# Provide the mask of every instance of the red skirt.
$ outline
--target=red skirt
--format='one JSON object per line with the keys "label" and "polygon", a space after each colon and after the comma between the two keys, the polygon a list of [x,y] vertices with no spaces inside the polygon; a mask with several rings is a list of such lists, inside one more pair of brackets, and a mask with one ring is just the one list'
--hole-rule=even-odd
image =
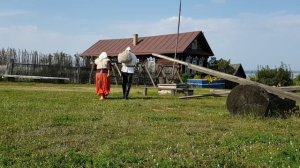
{"label": "red skirt", "polygon": [[97,72],[96,75],[96,84],[95,82],[96,88],[96,92],[98,96],[104,95],[102,96],[107,97],[110,92],[110,79],[108,75],[108,73],[104,72]]}

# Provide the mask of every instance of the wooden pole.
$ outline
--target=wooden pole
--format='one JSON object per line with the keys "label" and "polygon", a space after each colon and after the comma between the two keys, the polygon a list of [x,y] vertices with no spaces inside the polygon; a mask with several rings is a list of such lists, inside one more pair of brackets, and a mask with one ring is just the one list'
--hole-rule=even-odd
{"label": "wooden pole", "polygon": [[119,68],[116,63],[113,63],[113,64],[117,70],[120,77],[122,76],[121,72]]}
{"label": "wooden pole", "polygon": [[118,82],[116,74],[114,68],[113,67],[111,68],[113,76],[115,80],[116,85],[118,85]]}
{"label": "wooden pole", "polygon": [[[181,15],[181,0],[180,0],[179,9],[178,21],[177,30],[176,43],[175,48],[175,52],[174,59],[177,59],[177,52],[178,48],[179,34],[180,25],[180,21],[181,17],[180,19]],[[173,63],[172,74],[172,80],[174,78],[174,74],[175,62]]]}
{"label": "wooden pole", "polygon": [[228,92],[221,92],[219,93],[212,93],[197,95],[187,96],[179,97],[181,99],[198,98],[201,97],[213,96],[217,96],[219,97],[223,96],[226,96],[230,93]]}
{"label": "wooden pole", "polygon": [[156,88],[156,86],[153,79],[152,78],[152,77],[147,66],[147,65],[144,64],[143,66],[145,69],[147,73],[148,74],[154,88],[155,86]]}
{"label": "wooden pole", "polygon": [[8,73],[6,74],[12,75],[13,74],[14,64],[15,64],[14,59],[10,59],[8,65]]}
{"label": "wooden pole", "polygon": [[196,65],[192,64],[179,60],[175,59],[162,55],[154,53],[152,53],[152,55],[157,57],[171,61],[173,61],[186,66],[190,69],[204,73],[221,78],[227,80],[238,83],[242,85],[250,84],[258,86],[265,89],[266,90],[270,93],[277,95],[277,96],[286,98],[297,101],[300,101],[300,96],[289,92],[287,92],[277,87],[273,87],[269,86],[256,82],[246,79],[231,75],[206,68]]}
{"label": "wooden pole", "polygon": [[92,56],[90,59],[91,68],[89,76],[89,83],[92,84],[92,80],[93,76],[92,77],[93,73],[95,64],[93,59],[92,61]]}
{"label": "wooden pole", "polygon": [[184,83],[179,73],[179,70],[177,69],[176,73],[181,83]]}

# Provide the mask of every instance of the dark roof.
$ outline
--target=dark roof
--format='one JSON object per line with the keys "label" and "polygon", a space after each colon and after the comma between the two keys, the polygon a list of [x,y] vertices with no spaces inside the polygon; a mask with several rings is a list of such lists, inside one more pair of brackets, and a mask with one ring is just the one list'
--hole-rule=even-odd
{"label": "dark roof", "polygon": [[244,70],[242,66],[242,64],[230,64],[230,66],[234,68],[235,72],[233,74],[234,76],[238,76],[241,77],[246,78],[246,75]]}
{"label": "dark roof", "polygon": [[[107,52],[109,56],[116,56],[123,51],[129,46],[131,47],[133,53],[137,55],[149,55],[153,53],[166,54],[171,54],[175,53],[175,49],[177,34],[170,34],[166,35],[162,35],[145,37],[139,37],[137,45],[133,46],[133,38],[120,39],[116,39],[100,40],[93,45],[81,54],[81,56],[98,56],[102,52]],[[212,56],[213,53],[208,44],[206,40],[202,31],[194,31],[196,32],[179,33],[179,40],[178,44],[177,53],[183,53],[193,41],[196,38],[200,39],[202,47],[206,51],[202,51],[205,55]]]}

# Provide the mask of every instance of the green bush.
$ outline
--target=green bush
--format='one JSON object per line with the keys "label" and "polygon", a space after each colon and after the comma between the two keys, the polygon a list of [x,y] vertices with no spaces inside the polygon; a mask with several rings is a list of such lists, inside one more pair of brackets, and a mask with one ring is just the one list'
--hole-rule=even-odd
{"label": "green bush", "polygon": [[183,82],[187,82],[187,79],[189,79],[193,78],[194,75],[185,73],[184,74],[183,73],[181,77],[183,81]]}
{"label": "green bush", "polygon": [[257,75],[249,75],[249,79],[252,81],[257,81],[256,76]]}
{"label": "green bush", "polygon": [[294,80],[294,85],[300,86],[300,74],[298,74]]}
{"label": "green bush", "polygon": [[221,58],[221,59],[218,60],[214,57],[212,57],[208,63],[208,68],[221,72],[223,72],[229,74],[233,74],[235,70],[234,69],[231,65],[230,67],[230,60],[226,60]]}
{"label": "green bush", "polygon": [[203,78],[206,79],[209,83],[213,82],[213,81],[218,79],[219,78],[209,75],[207,75]]}
{"label": "green bush", "polygon": [[298,74],[295,79],[296,81],[300,81],[300,74]]}
{"label": "green bush", "polygon": [[197,74],[195,74],[194,77],[194,79],[201,79],[201,75]]}
{"label": "green bush", "polygon": [[285,64],[281,63],[280,67],[272,69],[268,66],[258,68],[256,75],[256,81],[270,86],[289,86],[293,84],[293,80],[291,78],[292,71],[288,68],[287,67]]}

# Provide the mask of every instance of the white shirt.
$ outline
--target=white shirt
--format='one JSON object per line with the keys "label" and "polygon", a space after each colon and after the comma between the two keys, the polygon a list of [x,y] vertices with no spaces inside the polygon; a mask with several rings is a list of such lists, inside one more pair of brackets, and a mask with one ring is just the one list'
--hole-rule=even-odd
{"label": "white shirt", "polygon": [[122,63],[122,66],[121,71],[127,73],[134,73],[135,66],[137,63],[137,58],[135,54],[131,53],[130,53],[132,58],[130,63]]}

